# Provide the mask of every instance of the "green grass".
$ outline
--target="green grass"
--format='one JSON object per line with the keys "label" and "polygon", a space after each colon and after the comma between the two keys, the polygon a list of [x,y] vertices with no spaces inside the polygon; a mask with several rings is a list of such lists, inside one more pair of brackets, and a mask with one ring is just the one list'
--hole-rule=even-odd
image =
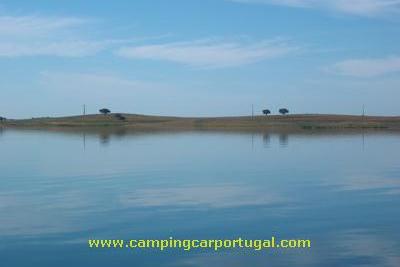
{"label": "green grass", "polygon": [[106,115],[97,115],[75,116],[52,118],[48,117],[42,118],[36,118],[21,120],[9,120],[0,122],[0,126],[7,127],[60,128],[85,128],[89,127],[110,128],[119,127],[141,129],[233,129],[287,129],[310,130],[341,129],[383,129],[400,130],[400,117],[333,115],[304,114],[292,115],[257,116],[253,117],[248,116],[236,117],[204,117],[200,118],[159,116],[150,116],[134,114],[121,114],[127,119],[123,120],[118,119],[113,113]]}

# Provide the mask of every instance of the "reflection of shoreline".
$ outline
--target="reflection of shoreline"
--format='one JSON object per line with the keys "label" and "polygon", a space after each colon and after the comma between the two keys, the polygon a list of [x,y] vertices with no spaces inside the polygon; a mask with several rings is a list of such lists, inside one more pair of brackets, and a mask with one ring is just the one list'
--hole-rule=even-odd
{"label": "reflection of shoreline", "polygon": [[249,129],[241,128],[236,129],[216,128],[175,128],[177,129],[169,128],[152,129],[128,127],[57,127],[52,127],[0,127],[0,132],[12,131],[25,132],[42,132],[66,134],[70,134],[74,135],[78,134],[97,135],[102,134],[113,135],[122,137],[126,135],[144,135],[176,133],[207,133],[240,134],[277,134],[303,136],[338,136],[342,135],[347,136],[364,134],[365,135],[387,135],[400,136],[400,132],[391,130],[361,129],[328,129],[310,130],[286,128]]}
{"label": "reflection of shoreline", "polygon": [[79,136],[82,140],[85,149],[87,139],[97,138],[101,144],[106,145],[113,139],[133,138],[160,135],[176,135],[192,133],[195,134],[213,134],[236,135],[250,136],[254,145],[256,139],[261,138],[265,147],[269,147],[273,136],[277,136],[281,147],[288,147],[290,139],[294,137],[307,138],[328,138],[333,136],[337,137],[358,136],[363,140],[364,147],[366,138],[374,136],[400,136],[400,132],[394,131],[381,131],[362,129],[364,130],[344,130],[344,129],[311,131],[305,130],[279,130],[275,129],[267,130],[234,130],[220,129],[216,130],[208,129],[177,129],[173,130],[169,129],[147,130],[121,127],[101,128],[90,127],[86,128],[65,128],[61,127],[41,128],[4,128],[0,127],[0,137],[7,132],[34,133],[41,133],[55,135]]}

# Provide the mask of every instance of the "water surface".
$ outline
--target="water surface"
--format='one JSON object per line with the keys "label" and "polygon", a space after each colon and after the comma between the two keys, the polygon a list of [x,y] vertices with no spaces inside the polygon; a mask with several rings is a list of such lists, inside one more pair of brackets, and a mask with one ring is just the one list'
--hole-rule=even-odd
{"label": "water surface", "polygon": [[[167,133],[99,133],[26,131],[2,130],[0,135],[0,257],[2,266],[39,266],[43,267],[84,266],[169,266],[173,267],[184,266],[328,266],[400,266],[400,135],[388,133],[307,134],[195,132]],[[281,238],[306,238],[312,240],[312,248],[308,250],[289,250],[243,251],[237,250],[184,252],[174,251],[91,250],[86,246],[89,238],[108,239],[167,238],[171,236],[184,239],[217,239],[242,237],[252,239],[265,239],[274,236]]]}

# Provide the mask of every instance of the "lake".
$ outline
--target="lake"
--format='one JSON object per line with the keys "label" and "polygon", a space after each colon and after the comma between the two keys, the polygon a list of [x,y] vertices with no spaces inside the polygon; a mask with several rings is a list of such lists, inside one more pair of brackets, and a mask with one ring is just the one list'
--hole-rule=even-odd
{"label": "lake", "polygon": [[[400,267],[400,134],[381,132],[331,133],[171,132],[146,133],[142,132],[58,132],[4,130],[0,132],[0,252],[1,266],[11,267],[28,266],[52,267],[77,266],[138,266],[142,267],[167,266],[230,266],[319,266],[381,266]],[[251,239],[268,239],[272,236],[289,239],[296,238],[311,239],[311,249],[280,249],[255,251],[247,249],[203,250],[168,250],[92,249],[88,248],[88,239],[163,239],[171,237],[186,239],[220,239],[241,237]]]}

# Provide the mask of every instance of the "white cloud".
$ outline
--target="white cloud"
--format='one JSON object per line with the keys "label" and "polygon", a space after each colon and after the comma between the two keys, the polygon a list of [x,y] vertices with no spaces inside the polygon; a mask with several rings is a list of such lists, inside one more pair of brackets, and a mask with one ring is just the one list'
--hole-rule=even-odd
{"label": "white cloud", "polygon": [[0,57],[10,57],[33,56],[48,56],[71,57],[79,57],[92,55],[97,53],[102,50],[107,46],[107,42],[87,41],[63,41],[61,42],[34,42],[30,43],[12,42],[0,42]]}
{"label": "white cloud", "polygon": [[388,74],[400,72],[400,56],[392,56],[392,57],[373,59],[352,59],[343,61],[335,64],[330,70],[338,74],[350,76],[361,77],[373,77]]}
{"label": "white cloud", "polygon": [[112,49],[117,45],[126,45],[118,50],[114,54],[128,58],[162,60],[177,62],[193,66],[206,68],[227,67],[247,64],[271,58],[284,55],[296,49],[280,41],[263,41],[255,43],[227,42],[208,39],[189,42],[180,42],[149,45],[142,45],[130,46],[126,44],[138,41],[138,39],[108,40],[90,40],[87,33],[93,20],[73,17],[19,16],[0,16],[0,57],[48,56],[67,57],[81,57],[94,55],[104,50]]}
{"label": "white cloud", "polygon": [[230,1],[242,3],[247,3],[266,4],[281,5],[295,7],[309,7],[314,5],[318,3],[318,1],[312,0],[230,0]]}
{"label": "white cloud", "polygon": [[249,44],[234,42],[225,42],[209,40],[199,40],[201,41],[171,43],[150,45],[123,47],[116,51],[116,55],[123,57],[135,59],[140,59],[161,60],[175,62],[197,67],[208,68],[212,68],[229,67],[247,64],[256,62],[285,55],[299,48],[293,47],[285,43],[277,41],[265,41]]}
{"label": "white cloud", "polygon": [[0,57],[44,56],[81,57],[95,54],[109,46],[113,41],[96,41],[86,40],[81,31],[83,26],[88,24],[89,20],[71,17],[60,17],[22,16],[0,16]]}
{"label": "white cloud", "polygon": [[398,12],[400,8],[400,0],[354,0],[350,1],[346,0],[336,0],[331,3],[332,7],[340,11],[360,15],[377,15],[385,13]]}
{"label": "white cloud", "polygon": [[20,38],[22,37],[42,35],[56,32],[57,31],[63,30],[80,26],[88,22],[88,20],[78,18],[70,17],[59,17],[61,18],[53,17],[27,16],[0,16],[0,36],[11,36]]}
{"label": "white cloud", "polygon": [[326,0],[322,1],[318,0],[229,0],[231,1],[245,3],[251,3],[266,4],[287,6],[291,7],[312,8],[331,10],[339,12],[363,16],[375,16],[385,14],[394,13],[398,13],[400,10],[400,0],[351,0],[353,1],[345,0]]}

